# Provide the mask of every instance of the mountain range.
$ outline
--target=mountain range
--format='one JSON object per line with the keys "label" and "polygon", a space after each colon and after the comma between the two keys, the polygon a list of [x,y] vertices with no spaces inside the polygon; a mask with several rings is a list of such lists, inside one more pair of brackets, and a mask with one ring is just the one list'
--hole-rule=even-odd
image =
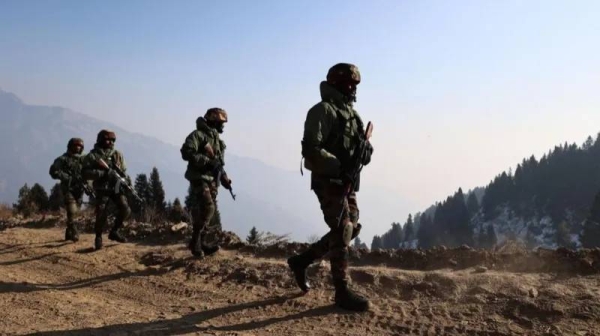
{"label": "mountain range", "polygon": [[[48,169],[55,158],[65,152],[68,138],[79,137],[85,140],[85,153],[92,149],[98,132],[102,129],[112,129],[117,135],[116,148],[123,152],[127,163],[129,175],[133,178],[140,173],[149,174],[153,167],[158,168],[168,200],[178,197],[183,201],[187,193],[188,183],[183,176],[185,171],[185,162],[181,159],[179,148],[150,136],[127,131],[126,126],[101,120],[63,107],[30,105],[24,102],[14,94],[0,90],[0,152],[2,156],[0,163],[0,202],[11,203],[16,200],[19,188],[26,183],[31,185],[38,182],[48,190],[56,182],[49,177]],[[232,154],[229,147],[226,156],[226,168],[233,181],[233,187],[237,197],[233,202],[228,192],[221,190],[218,199],[224,228],[235,232],[243,238],[254,225],[260,231],[268,231],[278,234],[289,234],[292,240],[304,241],[312,234],[324,234],[327,230],[316,198],[310,189],[308,173],[301,177],[299,172],[289,171],[265,164],[257,159]],[[373,235],[395,221],[406,216],[410,209],[410,202],[394,192],[375,186],[369,186],[367,181],[359,194],[364,241],[369,241]]]}

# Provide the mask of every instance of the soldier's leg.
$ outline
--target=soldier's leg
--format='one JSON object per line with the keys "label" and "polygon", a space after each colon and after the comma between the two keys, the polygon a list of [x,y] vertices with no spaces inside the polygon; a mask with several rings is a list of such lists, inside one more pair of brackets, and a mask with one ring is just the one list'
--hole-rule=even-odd
{"label": "soldier's leg", "polygon": [[[218,211],[218,203],[217,199],[218,191],[216,183],[210,183],[209,186],[212,201],[214,209],[213,215],[208,223],[203,229],[201,233],[201,247],[205,255],[209,255],[213,254],[219,250],[218,241],[215,241],[215,238],[219,236],[220,231],[222,231],[220,215]],[[207,243],[207,236],[214,241]]]}
{"label": "soldier's leg", "polygon": [[65,235],[65,240],[72,240],[73,233],[72,230],[73,222],[73,218],[74,212],[73,205],[75,201],[72,195],[69,191],[65,191],[64,188],[62,192],[63,194],[63,199],[64,205],[66,212],[67,217]]}
{"label": "soldier's leg", "polygon": [[[341,185],[333,183],[326,179],[313,178],[312,183],[312,188],[316,195],[323,213],[325,221],[331,230],[318,241],[310,245],[308,249],[304,252],[288,259],[288,263],[294,274],[297,284],[304,292],[311,288],[306,278],[306,268],[316,260],[321,258],[331,251],[331,242],[334,237],[339,236],[338,221],[339,216],[342,215],[341,210],[347,205],[343,201],[344,190]],[[346,219],[349,216],[346,210],[343,215]]]}
{"label": "soldier's leg", "polygon": [[215,212],[215,205],[212,197],[210,185],[205,181],[192,184],[192,192],[195,192],[197,203],[193,205],[192,211],[193,221],[193,227],[192,238],[189,246],[192,254],[199,257],[203,257],[204,253],[202,247],[202,238],[201,236],[204,230],[210,223]]}
{"label": "soldier's leg", "polygon": [[120,242],[126,242],[125,238],[118,230],[123,227],[124,222],[128,219],[131,213],[130,207],[129,207],[126,196],[122,194],[118,194],[111,197],[114,203],[117,208],[117,215],[116,213],[114,224],[109,234],[108,238],[115,241]]}
{"label": "soldier's leg", "polygon": [[350,241],[357,236],[360,230],[360,224],[358,224],[359,213],[355,193],[350,193],[343,201],[345,208],[345,212],[349,215],[342,218],[342,224],[337,230],[331,229],[330,250],[331,271],[334,284],[336,290],[335,295],[335,301],[336,305],[344,309],[356,311],[364,311],[369,309],[369,303],[367,299],[356,294],[348,288],[348,277],[347,273],[348,265],[348,250]]}
{"label": "soldier's leg", "polygon": [[76,195],[71,192],[67,192],[65,195],[65,205],[67,216],[67,227],[65,237],[66,240],[72,240],[73,242],[77,242],[79,238],[78,231],[76,226],[75,219],[79,211],[79,205],[80,199],[78,199]]}
{"label": "soldier's leg", "polygon": [[347,199],[349,211],[349,216],[353,226],[353,231],[351,239],[352,240],[358,236],[362,227],[361,223],[358,223],[359,219],[359,211],[356,194],[353,190],[349,195]]}
{"label": "soldier's leg", "polygon": [[96,236],[95,239],[95,249],[98,250],[102,248],[102,234],[103,230],[106,225],[108,215],[107,210],[107,204],[109,200],[109,196],[98,194],[95,200],[95,216],[96,214],[95,231]]}

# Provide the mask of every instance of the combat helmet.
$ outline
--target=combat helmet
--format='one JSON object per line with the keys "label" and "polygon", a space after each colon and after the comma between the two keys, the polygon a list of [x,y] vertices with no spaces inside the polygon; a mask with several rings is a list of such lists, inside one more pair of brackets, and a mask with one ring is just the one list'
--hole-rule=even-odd
{"label": "combat helmet", "polygon": [[[79,154],[83,152],[84,148],[84,141],[80,138],[72,138],[68,141],[67,148],[68,152],[71,153],[75,153]],[[75,150],[76,146],[80,146],[81,148],[79,152],[75,152]]]}

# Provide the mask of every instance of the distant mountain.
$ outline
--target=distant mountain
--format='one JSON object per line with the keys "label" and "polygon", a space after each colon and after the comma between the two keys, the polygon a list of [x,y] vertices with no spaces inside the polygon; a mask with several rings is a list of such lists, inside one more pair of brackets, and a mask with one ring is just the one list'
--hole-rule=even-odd
{"label": "distant mountain", "polygon": [[[114,130],[117,135],[116,148],[123,152],[132,178],[139,173],[149,173],[154,165],[158,168],[168,200],[179,196],[183,202],[189,183],[184,179],[185,163],[181,158],[179,148],[148,136],[132,133],[114,124],[96,119],[63,107],[38,106],[28,105],[13,94],[0,90],[0,152],[2,156],[0,163],[0,202],[10,203],[15,201],[20,187],[26,183],[31,184],[38,182],[48,189],[55,183],[48,174],[48,169],[54,158],[65,152],[68,139],[72,137],[82,137],[85,142],[85,153],[92,149],[97,133],[104,128]],[[223,226],[245,237],[253,225],[260,231],[269,231],[280,234],[289,233],[292,239],[302,241],[312,234],[324,234],[327,230],[316,199],[309,187],[309,177],[267,165],[258,160],[234,155],[226,153],[226,168],[233,181],[233,187],[237,196],[236,201],[232,200],[228,192],[222,190],[219,196]],[[393,220],[399,211],[408,212],[407,202],[394,193],[380,188],[364,187],[359,196],[362,220],[365,224],[364,237],[374,234],[377,226],[382,227]]]}

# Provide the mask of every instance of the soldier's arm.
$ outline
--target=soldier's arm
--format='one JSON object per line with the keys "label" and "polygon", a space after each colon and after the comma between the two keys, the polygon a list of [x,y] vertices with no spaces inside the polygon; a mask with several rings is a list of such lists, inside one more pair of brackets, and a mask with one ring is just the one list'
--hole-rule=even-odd
{"label": "soldier's arm", "polygon": [[64,181],[68,179],[69,178],[69,174],[62,169],[62,158],[61,157],[57,158],[56,158],[52,165],[50,166],[49,173],[52,178],[57,180]]}
{"label": "soldier's arm", "polygon": [[324,143],[328,138],[332,130],[335,120],[334,112],[330,110],[323,104],[318,104],[309,110],[305,123],[302,144],[302,155],[321,171],[331,175],[335,175],[339,174],[341,163],[334,155],[323,148]]}
{"label": "soldier's arm", "polygon": [[190,162],[199,168],[202,168],[208,164],[211,160],[208,156],[200,152],[200,146],[203,142],[201,138],[197,132],[192,132],[186,139],[182,146],[180,150],[181,154],[183,160]]}
{"label": "soldier's arm", "polygon": [[120,170],[124,173],[126,173],[127,167],[126,162],[125,162],[123,154],[119,151],[117,151],[116,154],[118,157],[119,166]]}
{"label": "soldier's arm", "polygon": [[96,180],[101,178],[105,176],[106,172],[100,168],[97,162],[94,154],[87,154],[83,162],[82,169],[82,175],[84,179],[89,180]]}
{"label": "soldier's arm", "polygon": [[220,142],[221,151],[220,160],[222,165],[225,166],[225,154],[226,146],[224,142],[225,141],[219,140]]}

